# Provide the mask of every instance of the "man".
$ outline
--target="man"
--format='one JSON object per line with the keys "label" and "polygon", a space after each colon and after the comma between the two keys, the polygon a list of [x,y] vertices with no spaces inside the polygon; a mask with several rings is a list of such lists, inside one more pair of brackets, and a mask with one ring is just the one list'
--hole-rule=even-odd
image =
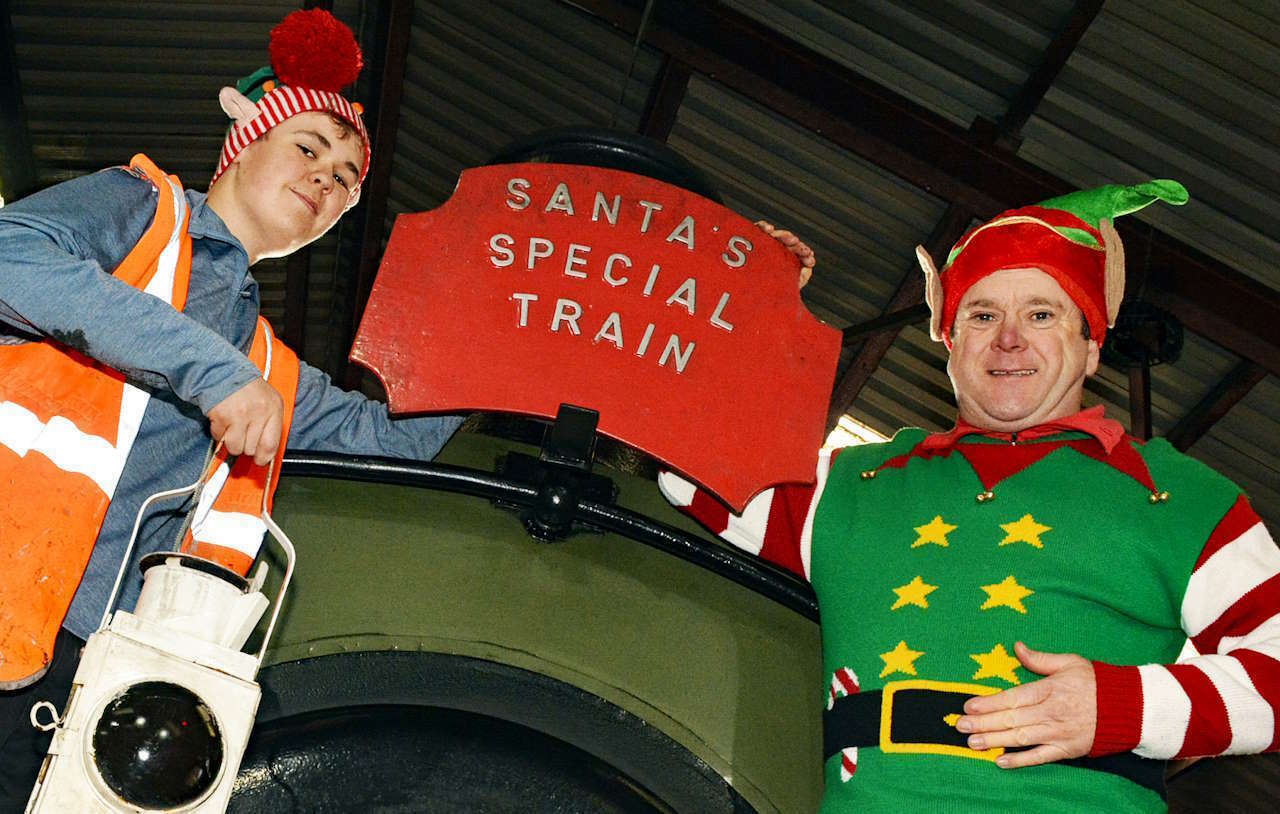
{"label": "man", "polygon": [[[781,487],[760,495],[738,519],[671,474],[660,480],[669,498],[733,541],[810,579],[821,606],[826,687],[824,811],[1163,810],[1163,759],[1275,749],[1280,728],[1280,553],[1239,488],[1159,439],[1146,443],[1130,437],[1098,407],[1082,411],[1083,381],[1097,370],[1100,347],[1123,294],[1123,253],[1110,219],[1156,201],[1186,202],[1181,185],[1160,181],[1131,187],[1104,187],[1004,213],[961,238],[939,274],[922,248],[933,337],[950,348],[948,367],[959,411],[956,427],[945,434],[903,429],[888,443],[849,448],[820,462],[816,487]],[[1188,636],[1202,656],[1172,665]]]}
{"label": "man", "polygon": [[[264,69],[219,97],[233,121],[208,195],[186,190],[144,158],[51,188],[0,209],[0,811],[22,810],[49,741],[28,723],[28,710],[40,699],[63,709],[84,641],[99,625],[140,505],[148,495],[200,479],[214,440],[237,461],[214,467],[204,493],[218,497],[196,517],[185,547],[244,573],[251,565],[265,530],[249,508],[263,505],[267,465],[278,464],[286,440],[294,448],[425,459],[433,457],[461,421],[455,417],[391,420],[384,405],[333,388],[324,374],[296,360],[258,316],[258,287],[247,269],[262,258],[285,255],[323,235],[356,200],[369,163],[369,139],[357,108],[338,93],[358,74],[360,56],[352,33],[324,10],[293,13],[272,32],[272,69]],[[150,509],[141,526],[137,555],[175,546],[192,506],[172,501]],[[129,568],[120,606],[133,607],[141,583],[135,568]]]}

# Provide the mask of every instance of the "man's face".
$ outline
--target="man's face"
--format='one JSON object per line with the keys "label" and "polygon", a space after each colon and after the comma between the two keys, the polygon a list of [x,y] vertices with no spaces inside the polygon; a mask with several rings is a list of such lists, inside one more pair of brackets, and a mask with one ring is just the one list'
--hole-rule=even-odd
{"label": "man's face", "polygon": [[1035,268],[1000,270],[983,278],[965,293],[957,310],[948,372],[952,381],[961,418],[978,427],[1005,432],[1015,432],[1080,411],[1084,379],[1096,371],[1099,357],[1098,342],[1082,338],[1082,313],[1053,277]]}
{"label": "man's face", "polygon": [[343,214],[359,179],[364,157],[363,147],[359,138],[336,123],[328,113],[312,111],[289,118],[249,145],[236,157],[232,182],[236,207],[242,217],[240,226],[249,233],[243,236],[233,225],[232,231],[249,247],[252,242],[259,258],[285,255],[323,235]]}

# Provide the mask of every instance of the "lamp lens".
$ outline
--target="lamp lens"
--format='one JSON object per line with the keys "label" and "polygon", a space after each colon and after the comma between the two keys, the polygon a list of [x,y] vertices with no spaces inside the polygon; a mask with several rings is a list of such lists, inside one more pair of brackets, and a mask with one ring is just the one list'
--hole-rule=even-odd
{"label": "lamp lens", "polygon": [[106,785],[128,803],[146,808],[164,808],[190,803],[204,795],[216,782],[223,759],[222,737],[212,711],[195,693],[174,683],[153,681],[130,686],[108,703],[97,723],[92,739],[94,761]]}

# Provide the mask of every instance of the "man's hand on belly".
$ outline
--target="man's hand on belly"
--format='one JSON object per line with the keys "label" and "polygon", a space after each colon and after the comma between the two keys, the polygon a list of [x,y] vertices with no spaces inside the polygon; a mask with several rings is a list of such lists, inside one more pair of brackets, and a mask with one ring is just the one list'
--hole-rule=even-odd
{"label": "man's hand on belly", "polygon": [[992,695],[970,698],[964,706],[965,714],[955,723],[959,732],[972,733],[967,744],[974,749],[1034,747],[1022,751],[1005,753],[996,762],[1003,768],[1016,768],[1085,756],[1092,747],[1096,724],[1096,683],[1092,664],[1080,655],[1045,653],[1033,650],[1017,641],[1014,653],[1025,668],[1045,678]]}

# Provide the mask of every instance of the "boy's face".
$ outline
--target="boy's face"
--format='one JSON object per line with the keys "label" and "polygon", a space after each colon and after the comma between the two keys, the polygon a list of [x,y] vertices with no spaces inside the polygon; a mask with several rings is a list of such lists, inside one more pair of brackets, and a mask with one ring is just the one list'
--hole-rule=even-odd
{"label": "boy's face", "polygon": [[313,111],[292,116],[246,147],[233,162],[234,171],[228,179],[235,213],[230,217],[215,208],[245,245],[254,260],[288,254],[320,237],[335,224],[347,207],[360,176],[365,155],[359,137],[337,124],[328,113]]}

